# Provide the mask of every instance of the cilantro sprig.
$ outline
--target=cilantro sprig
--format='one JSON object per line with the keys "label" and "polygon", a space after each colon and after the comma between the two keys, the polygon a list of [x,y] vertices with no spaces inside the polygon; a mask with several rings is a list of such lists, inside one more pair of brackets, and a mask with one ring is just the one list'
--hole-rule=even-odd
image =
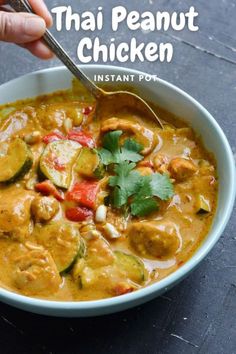
{"label": "cilantro sprig", "polygon": [[110,177],[109,181],[109,185],[114,188],[112,201],[114,206],[118,208],[122,207],[123,205],[127,205],[130,207],[130,211],[133,216],[145,216],[154,211],[158,210],[159,204],[157,197],[162,200],[167,200],[173,196],[173,186],[168,175],[162,175],[158,173],[154,173],[148,176],[143,176],[137,171],[133,170],[136,165],[127,161],[115,166],[115,176]]}
{"label": "cilantro sprig", "polygon": [[126,139],[121,147],[119,143],[119,140],[123,132],[118,130],[119,131],[113,131],[105,134],[103,141],[103,148],[98,149],[98,153],[102,162],[106,166],[110,164],[119,164],[125,161],[137,162],[143,159],[143,156],[139,154],[143,148],[141,144],[137,143],[134,139]]}
{"label": "cilantro sprig", "polygon": [[167,200],[173,196],[173,185],[168,175],[166,174],[154,173],[148,176],[142,176],[139,172],[135,170],[136,163],[144,158],[140,153],[143,147],[133,139],[126,139],[121,146],[119,142],[120,138],[123,133],[122,131],[113,131],[105,134],[103,141],[103,147],[97,151],[104,166],[114,165],[114,175],[109,178],[109,185],[112,189],[112,193],[111,198],[109,198],[111,204],[116,208],[128,209],[133,216],[145,216],[159,209],[159,200]]}

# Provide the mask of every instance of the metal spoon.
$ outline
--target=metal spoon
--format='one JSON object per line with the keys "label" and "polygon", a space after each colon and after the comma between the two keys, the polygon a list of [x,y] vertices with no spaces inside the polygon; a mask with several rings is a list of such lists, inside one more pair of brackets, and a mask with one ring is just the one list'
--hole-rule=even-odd
{"label": "metal spoon", "polygon": [[[42,38],[51,51],[57,56],[72,73],[77,79],[79,79],[82,83],[94,97],[97,101],[97,115],[104,115],[104,110],[107,106],[106,102],[109,100],[109,107],[112,107],[112,111],[115,112],[119,111],[123,107],[131,108],[141,112],[153,119],[157,121],[161,128],[163,128],[163,125],[161,121],[153,110],[142,98],[135,94],[127,91],[108,92],[100,88],[96,85],[77,67],[75,63],[50,32],[47,30]],[[8,4],[17,12],[22,12],[35,13],[27,0],[8,0]]]}

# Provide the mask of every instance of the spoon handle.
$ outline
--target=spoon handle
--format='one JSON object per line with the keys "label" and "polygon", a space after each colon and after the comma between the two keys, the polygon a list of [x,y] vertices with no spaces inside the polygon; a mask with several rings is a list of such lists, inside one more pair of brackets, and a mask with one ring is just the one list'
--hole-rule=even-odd
{"label": "spoon handle", "polygon": [[[49,48],[64,64],[71,72],[76,78],[78,78],[94,97],[98,99],[103,95],[103,90],[96,86],[83,72],[83,71],[78,68],[75,63],[51,33],[49,30],[47,30],[42,38],[46,44]],[[35,13],[27,0],[8,0],[8,4],[17,12],[22,12]]]}

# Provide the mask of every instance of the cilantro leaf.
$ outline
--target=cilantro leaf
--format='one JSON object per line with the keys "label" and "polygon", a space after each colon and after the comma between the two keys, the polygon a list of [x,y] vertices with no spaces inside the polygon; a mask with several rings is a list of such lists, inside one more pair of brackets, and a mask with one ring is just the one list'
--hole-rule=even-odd
{"label": "cilantro leaf", "polygon": [[132,171],[136,165],[135,163],[130,163],[127,161],[125,161],[121,163],[117,165],[116,165],[114,170],[117,176],[113,176],[109,178],[109,184],[111,187],[115,187],[113,197],[113,203],[115,207],[120,207],[126,204],[130,196],[135,193],[136,187],[140,178],[140,174],[136,171]]}
{"label": "cilantro leaf", "polygon": [[139,154],[142,150],[143,149],[142,145],[141,145],[134,140],[132,139],[126,139],[123,146],[121,148],[120,160],[122,161],[126,160],[134,162],[137,162],[141,160],[144,157]]}
{"label": "cilantro leaf", "polygon": [[112,204],[117,208],[119,208],[123,206],[124,205],[126,205],[128,197],[127,191],[124,189],[122,189],[117,186],[114,189],[114,191],[112,197]]}
{"label": "cilantro leaf", "polygon": [[131,214],[135,216],[145,216],[158,209],[159,204],[158,204],[157,200],[153,198],[153,194],[151,182],[152,179],[151,176],[140,176],[140,179],[139,179],[136,193],[132,201],[130,206],[131,208]]}
{"label": "cilantro leaf", "polygon": [[162,200],[167,200],[173,196],[174,192],[173,185],[168,175],[166,174],[163,175],[159,173],[155,173],[149,177],[151,177],[150,185],[151,184],[152,191],[152,195],[158,197]]}
{"label": "cilantro leaf", "polygon": [[137,162],[143,159],[143,156],[139,154],[143,148],[139,143],[132,139],[126,139],[122,146],[119,145],[119,139],[123,132],[121,131],[113,131],[104,135],[103,144],[103,148],[98,149],[97,151],[101,160],[104,165],[114,164],[118,164],[126,161]]}
{"label": "cilantro leaf", "polygon": [[100,163],[97,168],[96,168],[94,172],[94,176],[99,179],[102,179],[105,175],[105,171],[106,173],[104,165]]}
{"label": "cilantro leaf", "polygon": [[136,192],[136,197],[139,198],[144,197],[148,197],[152,196],[151,176],[144,176],[140,175]]}
{"label": "cilantro leaf", "polygon": [[98,148],[97,152],[103,165],[108,165],[112,163],[113,161],[113,157],[112,153],[108,150],[103,148],[99,149]]}
{"label": "cilantro leaf", "polygon": [[103,142],[103,147],[109,151],[114,154],[119,150],[119,139],[123,132],[118,130],[119,131],[113,131],[108,133],[104,135]]}
{"label": "cilantro leaf", "polygon": [[131,204],[131,214],[134,216],[145,216],[149,214],[154,211],[158,210],[158,205],[159,207],[157,200],[151,197],[146,197],[148,198],[135,198],[133,202]]}

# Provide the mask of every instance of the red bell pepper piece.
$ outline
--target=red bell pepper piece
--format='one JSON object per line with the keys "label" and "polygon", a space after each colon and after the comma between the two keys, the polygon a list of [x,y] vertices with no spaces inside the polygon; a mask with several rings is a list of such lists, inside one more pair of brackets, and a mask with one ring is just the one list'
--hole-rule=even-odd
{"label": "red bell pepper piece", "polygon": [[48,144],[54,141],[63,140],[65,139],[65,135],[64,137],[60,132],[53,132],[51,133],[50,133],[44,136],[43,139],[42,139],[45,144]]}
{"label": "red bell pepper piece", "polygon": [[116,285],[113,290],[115,295],[115,296],[119,296],[122,295],[127,294],[134,291],[134,287],[131,285],[127,283],[123,282],[117,284]]}
{"label": "red bell pepper piece", "polygon": [[82,112],[83,112],[84,115],[88,115],[93,111],[93,107],[91,106],[86,106],[88,107],[84,107]]}
{"label": "red bell pepper piece", "polygon": [[47,195],[51,195],[55,197],[58,201],[63,201],[64,199],[64,193],[59,191],[53,184],[50,180],[46,180],[44,181],[35,185],[35,189],[43,194]]}
{"label": "red bell pepper piece", "polygon": [[96,198],[99,187],[99,186],[98,182],[86,181],[82,181],[84,182],[75,183],[71,191],[67,192],[66,196],[66,200],[71,201],[77,202],[82,205],[92,209],[95,207]]}
{"label": "red bell pepper piece", "polygon": [[65,166],[63,163],[62,165],[56,157],[52,162],[53,162],[53,167],[58,171],[64,171],[66,167]]}
{"label": "red bell pepper piece", "polygon": [[68,220],[78,222],[86,220],[88,218],[93,216],[93,212],[90,210],[84,207],[72,207],[74,208],[70,208],[65,211],[65,214]]}
{"label": "red bell pepper piece", "polygon": [[70,141],[71,140],[75,141],[79,143],[83,146],[85,146],[90,148],[94,148],[95,146],[95,142],[90,134],[81,130],[73,130],[69,132],[67,137]]}

